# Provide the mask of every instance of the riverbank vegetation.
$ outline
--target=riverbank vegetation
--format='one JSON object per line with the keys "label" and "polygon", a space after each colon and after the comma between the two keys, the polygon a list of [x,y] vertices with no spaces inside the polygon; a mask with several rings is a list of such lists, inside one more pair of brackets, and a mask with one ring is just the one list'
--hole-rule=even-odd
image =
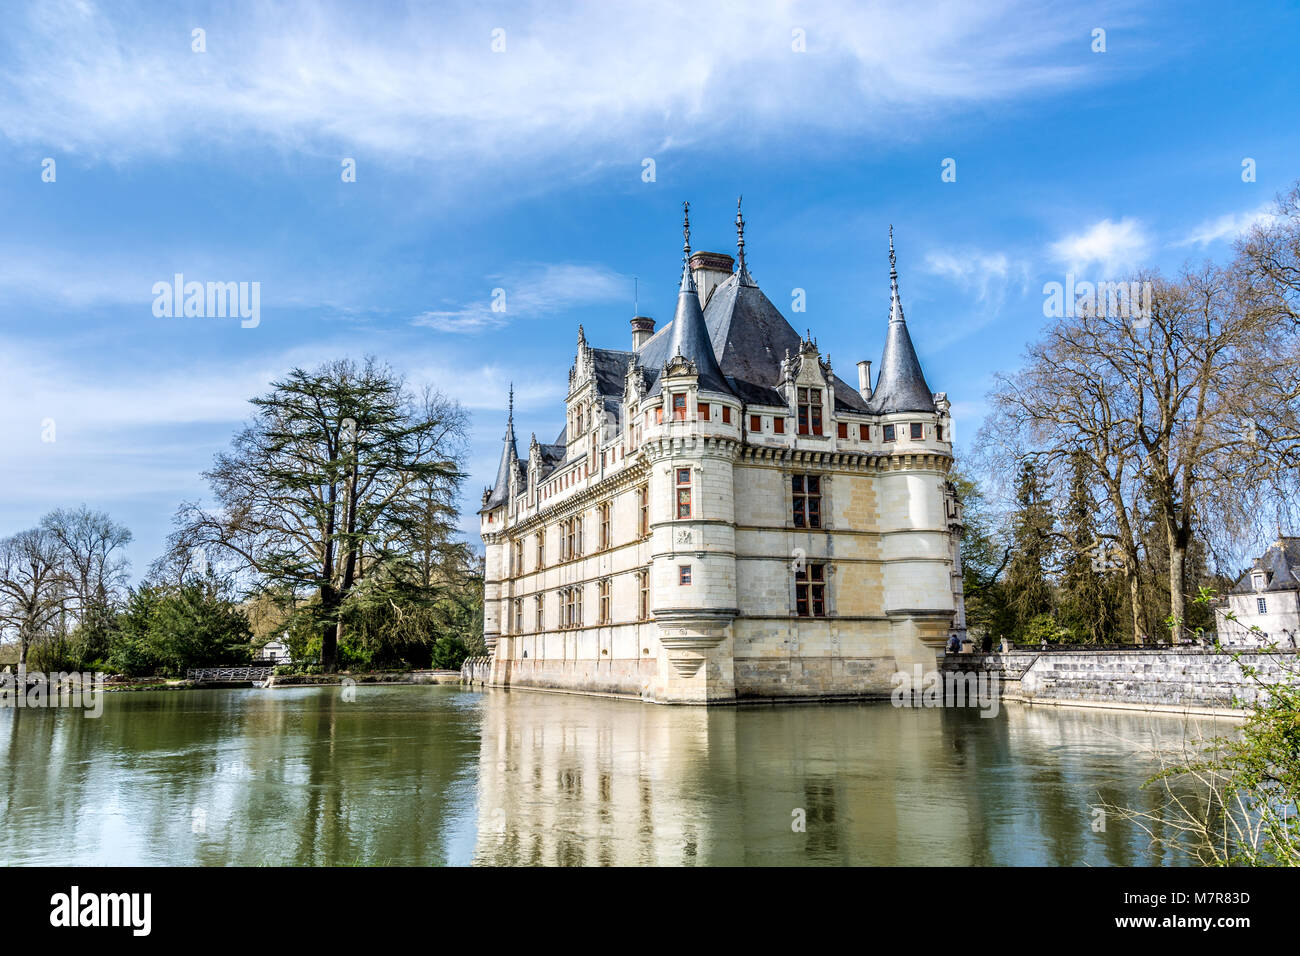
{"label": "riverbank vegetation", "polygon": [[1174,277],[1146,271],[1131,278],[1150,289],[1149,302],[1138,313],[1086,295],[1030,345],[1019,370],[998,377],[973,451],[954,478],[967,522],[962,549],[969,626],[986,641],[1092,643],[1179,640],[1213,627],[1213,607],[1192,600],[1201,588],[1226,591],[1269,540],[1296,525],[1297,466],[1300,462],[1300,184],[1277,202],[1275,214],[1243,236],[1230,263],[1190,266]]}
{"label": "riverbank vegetation", "polygon": [[[1244,703],[1248,718],[1238,732],[1226,735],[1187,734],[1182,749],[1151,754],[1160,769],[1144,786],[1160,795],[1160,802],[1152,809],[1102,803],[1100,808],[1143,831],[1155,846],[1204,866],[1300,866],[1300,666],[1294,653],[1278,654],[1275,647],[1265,647],[1283,676],[1278,680],[1263,681],[1257,668],[1244,662],[1239,653],[1232,656],[1256,689],[1256,701]],[[1205,604],[1212,598],[1212,591],[1203,591],[1192,603]]]}

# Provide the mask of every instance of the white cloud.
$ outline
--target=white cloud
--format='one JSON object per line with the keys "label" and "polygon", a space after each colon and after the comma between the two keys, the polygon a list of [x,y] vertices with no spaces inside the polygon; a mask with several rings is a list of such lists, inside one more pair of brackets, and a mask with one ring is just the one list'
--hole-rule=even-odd
{"label": "white cloud", "polygon": [[483,298],[447,309],[427,311],[411,319],[413,324],[453,333],[476,333],[499,328],[516,318],[528,319],[556,314],[568,308],[629,298],[629,282],[625,277],[602,267],[574,264],[548,264],[528,267],[510,276],[500,275],[486,277]]}
{"label": "white cloud", "polygon": [[1028,268],[1026,263],[1012,260],[1003,252],[987,253],[976,251],[939,251],[927,252],[925,265],[928,272],[949,279],[965,290],[973,292],[979,301],[995,309],[999,308],[1005,299],[1007,288],[1016,281],[1023,286],[1027,280]]}
{"label": "white cloud", "polygon": [[[539,160],[564,153],[579,157],[569,173],[612,161],[628,163],[637,175],[648,152],[739,133],[751,138],[803,126],[839,131],[897,129],[900,115],[930,120],[982,103],[1032,96],[1102,81],[1106,71],[1062,65],[1060,53],[1081,42],[1073,13],[1022,0],[994,0],[976,7],[933,0],[869,6],[826,0],[793,8],[782,0],[721,2],[704,16],[691,0],[640,5],[523,5],[486,15],[445,5],[360,16],[352,5],[258,5],[205,16],[207,52],[191,52],[190,21],[163,11],[109,11],[87,1],[41,4],[8,15],[1,47],[10,63],[0,78],[0,131],[14,141],[119,161],[177,153],[200,142],[242,151],[263,144],[357,158],[359,180],[370,161],[430,160],[470,173],[538,159],[529,174],[538,179],[558,174]],[[807,53],[792,52],[794,28],[805,30]],[[491,32],[505,30],[505,51],[493,53]]]}
{"label": "white cloud", "polygon": [[1271,203],[1250,211],[1239,213],[1229,213],[1202,222],[1192,229],[1190,233],[1173,244],[1176,246],[1198,245],[1202,248],[1218,241],[1231,241],[1257,225],[1267,226],[1277,220]]}
{"label": "white cloud", "polygon": [[1141,222],[1133,218],[1126,217],[1117,222],[1107,219],[1100,220],[1080,233],[1068,235],[1050,245],[1051,256],[1070,272],[1081,276],[1094,266],[1101,271],[1092,281],[1103,281],[1143,266],[1152,246],[1151,240]]}

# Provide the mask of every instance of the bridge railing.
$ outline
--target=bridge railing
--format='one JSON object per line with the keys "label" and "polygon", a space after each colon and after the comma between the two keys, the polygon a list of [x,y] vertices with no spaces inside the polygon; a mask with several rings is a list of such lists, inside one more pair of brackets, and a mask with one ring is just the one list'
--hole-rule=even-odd
{"label": "bridge railing", "polygon": [[187,679],[202,681],[261,681],[269,678],[274,671],[274,667],[268,666],[246,666],[236,667],[191,668],[187,672]]}

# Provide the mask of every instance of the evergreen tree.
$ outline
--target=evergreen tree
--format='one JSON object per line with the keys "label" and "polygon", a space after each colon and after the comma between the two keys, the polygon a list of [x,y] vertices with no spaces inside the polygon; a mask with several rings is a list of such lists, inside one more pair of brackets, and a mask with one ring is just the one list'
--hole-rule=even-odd
{"label": "evergreen tree", "polygon": [[1092,468],[1086,456],[1077,452],[1071,456],[1068,496],[1061,518],[1065,543],[1065,552],[1058,599],[1060,624],[1069,631],[1073,641],[1089,643],[1107,642],[1114,639],[1119,632],[1121,607],[1120,580],[1115,574],[1099,573],[1093,564],[1101,549],[1108,546],[1097,523],[1097,506],[1092,494],[1093,480]]}
{"label": "evergreen tree", "polygon": [[1049,501],[1043,496],[1038,473],[1032,461],[1026,460],[1022,464],[1016,479],[1016,508],[1012,520],[1012,555],[1007,568],[1005,587],[1013,617],[1015,635],[1024,640],[1029,636],[1030,622],[1040,615],[1051,614],[1053,607],[1053,594],[1047,571],[1054,551],[1051,538],[1054,522]]}

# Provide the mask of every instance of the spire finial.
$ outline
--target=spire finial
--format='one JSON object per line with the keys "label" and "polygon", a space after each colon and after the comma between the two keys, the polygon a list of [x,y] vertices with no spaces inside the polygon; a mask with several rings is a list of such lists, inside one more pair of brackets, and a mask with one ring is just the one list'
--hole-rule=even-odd
{"label": "spire finial", "polygon": [[891,295],[891,304],[890,321],[903,322],[904,318],[898,286],[898,279],[893,238],[893,229],[891,224],[889,232],[889,248]]}
{"label": "spire finial", "polygon": [[737,229],[738,271],[742,274],[747,272],[745,256],[744,221],[741,206],[743,195],[738,197],[737,208],[737,216],[735,221]]}
{"label": "spire finial", "polygon": [[508,422],[513,422],[513,383],[511,382],[509,387],[508,410]]}
{"label": "spire finial", "polygon": [[684,219],[684,225],[683,229],[684,235],[683,258],[684,264],[689,265],[690,251],[691,253],[690,242],[689,203],[689,201],[683,201]]}

